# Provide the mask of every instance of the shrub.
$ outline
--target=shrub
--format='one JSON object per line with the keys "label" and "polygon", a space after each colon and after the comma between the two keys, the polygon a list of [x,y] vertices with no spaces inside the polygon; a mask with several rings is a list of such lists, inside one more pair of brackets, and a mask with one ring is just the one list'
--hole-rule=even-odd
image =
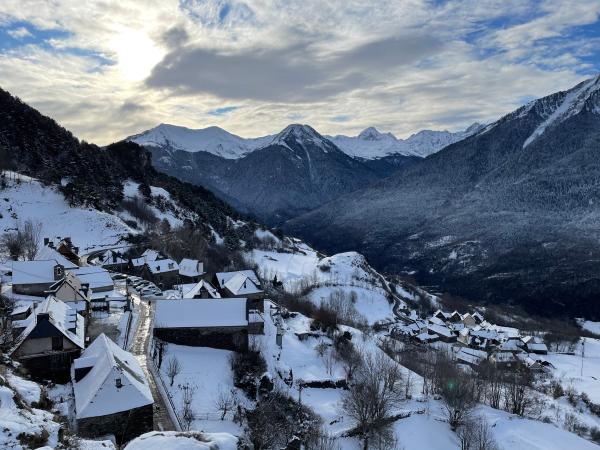
{"label": "shrub", "polygon": [[48,442],[49,434],[47,430],[43,429],[40,433],[35,434],[22,432],[17,437],[17,439],[22,446],[33,449],[46,446]]}
{"label": "shrub", "polygon": [[243,390],[250,398],[254,399],[256,396],[256,389],[258,380],[267,369],[266,362],[259,351],[249,351],[242,353],[235,353],[231,355],[230,362],[234,377],[234,385]]}

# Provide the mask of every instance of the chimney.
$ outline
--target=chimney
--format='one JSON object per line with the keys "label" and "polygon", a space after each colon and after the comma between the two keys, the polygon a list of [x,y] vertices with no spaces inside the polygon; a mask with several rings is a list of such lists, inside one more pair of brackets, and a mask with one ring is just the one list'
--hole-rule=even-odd
{"label": "chimney", "polygon": [[48,246],[50,242],[50,239],[47,237],[45,237],[43,242],[44,244],[44,246]]}
{"label": "chimney", "polygon": [[81,290],[86,298],[88,296],[89,288],[89,283],[82,283],[81,286]]}
{"label": "chimney", "polygon": [[65,277],[64,267],[62,265],[58,264],[54,266],[54,280],[57,281]]}

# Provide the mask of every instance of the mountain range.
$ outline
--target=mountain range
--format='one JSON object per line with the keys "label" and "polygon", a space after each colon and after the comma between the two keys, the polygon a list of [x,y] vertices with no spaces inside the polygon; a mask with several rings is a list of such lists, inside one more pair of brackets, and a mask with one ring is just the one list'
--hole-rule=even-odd
{"label": "mountain range", "polygon": [[186,181],[206,187],[241,211],[271,225],[278,225],[351,191],[366,187],[448,144],[476,132],[482,127],[477,123],[460,133],[422,131],[405,140],[398,139],[390,133],[379,133],[375,128],[368,128],[355,137],[341,136],[329,137],[321,135],[309,125],[292,124],[277,134],[247,140],[216,127],[193,130],[172,125],[161,124],[155,128],[127,138],[152,152],[155,166],[160,170]]}
{"label": "mountain range", "polygon": [[597,297],[600,283],[600,76],[583,82],[572,88],[531,102],[466,138],[370,186],[350,193],[286,223],[285,228],[326,250],[354,249],[363,252],[381,271],[413,273],[421,283],[440,286],[453,293],[478,301],[519,303],[538,313],[600,314],[600,303]]}

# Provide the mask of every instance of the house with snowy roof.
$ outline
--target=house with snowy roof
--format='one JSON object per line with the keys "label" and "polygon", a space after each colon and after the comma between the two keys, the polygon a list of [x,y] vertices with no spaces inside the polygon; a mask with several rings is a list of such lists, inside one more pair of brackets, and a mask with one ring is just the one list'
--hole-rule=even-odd
{"label": "house with snowy roof", "polygon": [[488,359],[488,353],[482,350],[479,350],[466,347],[461,347],[455,354],[456,361],[460,363],[465,364],[475,369],[479,367],[482,362]]}
{"label": "house with snowy roof", "polygon": [[84,318],[73,308],[54,297],[50,296],[43,301],[36,305],[26,326],[21,332],[9,354],[16,359],[30,372],[31,376],[37,379],[51,379],[57,382],[66,382],[69,378],[69,371],[72,360],[78,357],[85,344],[85,331]]}
{"label": "house with snowy roof", "polygon": [[264,293],[259,278],[253,270],[241,270],[243,271],[225,272],[216,273],[214,278],[215,284],[220,289],[222,297],[235,298],[247,298],[249,301],[249,308],[264,312]]}
{"label": "house with snowy roof", "polygon": [[95,293],[100,292],[110,292],[114,290],[114,282],[107,270],[101,267],[95,266],[90,266],[86,267],[83,267],[72,270],[66,270],[70,273],[76,276],[80,280],[82,284],[87,284],[90,289]]}
{"label": "house with snowy roof", "polygon": [[456,342],[456,334],[449,328],[447,326],[435,324],[429,324],[427,330],[429,335],[437,335],[441,341],[446,342]]}
{"label": "house with snowy roof", "polygon": [[122,349],[105,335],[101,333],[72,365],[71,374],[75,404],[76,429],[79,435],[86,437],[96,437],[114,434],[117,443],[121,444],[153,429],[153,406],[154,400],[145,374],[135,356]]}
{"label": "house with snowy roof", "polygon": [[219,291],[214,287],[206,280],[200,280],[199,282],[195,283],[180,285],[179,287],[182,293],[182,298],[189,299],[206,299],[213,298],[211,299],[221,298]]}
{"label": "house with snowy roof", "polygon": [[65,267],[53,259],[47,260],[23,261],[12,261],[12,289],[13,293],[27,295],[45,297],[50,287],[65,276]]}
{"label": "house with snowy roof", "polygon": [[110,271],[117,272],[125,272],[130,269],[129,262],[121,253],[114,250],[108,250],[98,257],[98,261],[102,267]]}
{"label": "house with snowy roof", "polygon": [[45,295],[51,295],[67,304],[86,317],[89,315],[90,305],[90,297],[91,291],[88,284],[81,281],[78,277],[67,271],[63,277],[52,285],[45,293]]}
{"label": "house with snowy roof", "polygon": [[50,246],[46,245],[40,247],[36,255],[36,260],[55,260],[56,262],[64,267],[64,269],[77,269],[79,266],[68,259],[59,252],[57,250],[54,246]]}
{"label": "house with snowy roof", "polygon": [[178,263],[171,259],[158,259],[145,263],[139,271],[139,275],[143,278],[151,281],[163,289],[170,288],[178,282],[179,276],[179,267]]}
{"label": "house with snowy roof", "polygon": [[44,238],[44,247],[48,247],[54,249],[73,264],[78,265],[79,261],[79,248],[73,245],[71,237],[66,237]]}
{"label": "house with snowy roof", "polygon": [[225,299],[212,299],[198,300],[194,299],[160,300],[155,302],[154,335],[157,339],[181,345],[218,348],[239,351],[245,351],[248,347],[249,310],[247,300],[243,298],[229,298]]}
{"label": "house with snowy roof", "polygon": [[204,273],[204,267],[202,262],[198,260],[194,259],[183,258],[179,264],[179,278],[182,283],[187,283],[198,282],[201,278]]}
{"label": "house with snowy roof", "polygon": [[540,337],[534,336],[526,336],[521,339],[521,344],[524,350],[529,353],[540,354],[544,355],[548,353],[548,349],[546,345]]}

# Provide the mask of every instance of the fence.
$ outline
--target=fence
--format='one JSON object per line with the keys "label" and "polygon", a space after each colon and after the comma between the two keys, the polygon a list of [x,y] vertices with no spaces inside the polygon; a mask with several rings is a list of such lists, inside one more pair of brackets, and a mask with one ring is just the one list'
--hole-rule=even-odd
{"label": "fence", "polygon": [[[167,400],[165,404],[172,421],[178,431],[182,431],[185,429],[180,418],[176,408],[174,402],[160,373],[160,371],[155,362],[148,353],[147,357],[151,362],[147,365],[151,371],[153,376],[156,381],[157,388],[160,392],[161,397]],[[149,347],[149,354],[150,352],[150,346]]]}

